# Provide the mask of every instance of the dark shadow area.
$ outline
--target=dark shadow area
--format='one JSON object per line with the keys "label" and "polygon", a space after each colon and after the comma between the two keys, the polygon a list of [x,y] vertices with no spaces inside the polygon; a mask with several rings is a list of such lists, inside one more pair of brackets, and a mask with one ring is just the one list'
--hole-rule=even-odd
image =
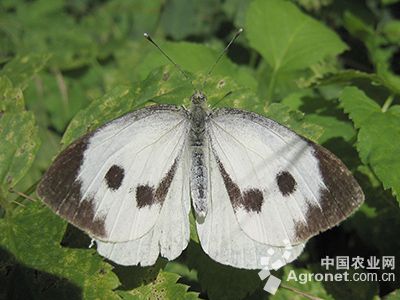
{"label": "dark shadow area", "polygon": [[182,257],[189,269],[196,269],[199,273],[199,278],[200,282],[203,282],[203,292],[199,294],[201,299],[246,299],[252,294],[257,294],[258,291],[261,291],[264,284],[260,279],[258,275],[258,270],[251,270],[235,268],[231,266],[222,264],[215,261],[204,252],[200,245],[191,240],[186,248],[184,257]]}
{"label": "dark shadow area", "polygon": [[69,223],[65,232],[62,240],[60,244],[64,247],[71,248],[87,249],[89,246],[91,242],[91,238],[81,230],[70,224]]}
{"label": "dark shadow area", "polygon": [[51,300],[55,299],[60,300],[64,299],[72,300],[70,299],[77,300],[82,299],[82,293],[81,289],[70,282],[67,279],[58,277],[54,275],[25,266],[16,261],[15,257],[11,253],[0,247],[0,300],[18,300],[37,299],[43,300],[47,299]]}
{"label": "dark shadow area", "polygon": [[340,158],[341,160],[347,167],[351,169],[356,167],[360,165],[361,163],[358,154],[357,150],[352,146],[352,144],[344,140],[344,139],[340,137],[336,137],[328,140],[321,146],[323,146]]}
{"label": "dark shadow area", "polygon": [[122,266],[108,260],[108,263],[114,266],[114,272],[118,277],[120,279],[121,285],[118,289],[121,290],[132,290],[143,285],[150,283],[155,281],[160,270],[162,268],[166,265],[167,261],[163,258],[159,258],[153,266],[144,267],[138,266]]}

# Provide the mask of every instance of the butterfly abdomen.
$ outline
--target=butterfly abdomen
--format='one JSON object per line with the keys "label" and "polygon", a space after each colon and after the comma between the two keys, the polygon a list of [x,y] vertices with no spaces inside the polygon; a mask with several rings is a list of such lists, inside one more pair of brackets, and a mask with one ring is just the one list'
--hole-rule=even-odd
{"label": "butterfly abdomen", "polygon": [[207,200],[206,202],[208,183],[208,172],[205,161],[204,149],[205,131],[205,126],[207,113],[201,104],[193,102],[190,113],[191,125],[189,137],[189,141],[191,156],[191,167],[190,176],[191,194],[195,211],[198,216],[205,216],[207,209]]}

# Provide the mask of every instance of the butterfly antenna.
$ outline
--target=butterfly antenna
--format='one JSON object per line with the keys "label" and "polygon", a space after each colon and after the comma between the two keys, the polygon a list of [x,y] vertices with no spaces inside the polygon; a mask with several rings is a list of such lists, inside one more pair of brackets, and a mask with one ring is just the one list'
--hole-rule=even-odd
{"label": "butterfly antenna", "polygon": [[156,47],[171,63],[183,74],[185,78],[189,80],[190,79],[189,77],[183,69],[170,58],[157,44],[151,37],[148,33],[144,33],[144,37]]}
{"label": "butterfly antenna", "polygon": [[219,55],[217,59],[214,64],[213,64],[209,70],[206,75],[206,80],[208,77],[213,71],[215,67],[221,59],[225,54],[231,45],[239,36],[243,31],[243,28],[239,28],[235,35],[234,36],[231,40]]}

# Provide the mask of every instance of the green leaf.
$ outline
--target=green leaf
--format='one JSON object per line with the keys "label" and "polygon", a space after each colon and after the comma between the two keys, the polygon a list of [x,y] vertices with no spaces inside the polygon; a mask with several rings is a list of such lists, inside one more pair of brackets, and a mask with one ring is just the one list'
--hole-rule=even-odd
{"label": "green leaf", "polygon": [[199,299],[197,293],[187,291],[189,287],[183,284],[176,282],[179,280],[180,276],[174,273],[168,272],[161,269],[155,279],[132,290],[126,291],[118,291],[118,295],[123,299],[129,300],[138,299],[178,299],[176,300],[185,299]]}
{"label": "green leaf", "polygon": [[132,105],[133,98],[131,95],[131,89],[127,86],[117,86],[105,95],[94,101],[86,108],[77,113],[70,123],[63,136],[61,143],[67,145],[75,139],[109,121],[129,111]]}
{"label": "green leaf", "polygon": [[256,0],[251,4],[247,13],[247,36],[252,47],[258,51],[273,69],[275,72],[280,71],[297,70],[306,68],[320,61],[329,56],[334,56],[344,51],[347,47],[334,32],[329,29],[323,24],[304,14],[293,4],[289,1],[273,0],[268,1]]}
{"label": "green leaf", "polygon": [[[184,38],[191,35],[198,35],[210,33],[218,24],[214,15],[217,7],[220,5],[220,1],[214,0],[205,0],[201,1],[191,0],[173,0],[167,2],[164,8],[161,18],[161,25],[167,35],[177,40]],[[180,18],[180,16],[185,16],[185,18]]]}
{"label": "green leaf", "polygon": [[234,20],[234,23],[237,28],[245,27],[246,12],[247,12],[248,7],[251,2],[250,1],[234,0],[228,0],[223,2],[223,10],[230,18]]}
{"label": "green leaf", "polygon": [[383,84],[382,80],[377,74],[373,73],[368,73],[356,70],[347,69],[349,70],[343,70],[333,73],[326,74],[321,78],[319,78],[307,85],[307,87],[310,86],[327,85],[332,84],[343,83],[351,81],[355,79],[364,79],[369,80],[372,84],[376,85]]}
{"label": "green leaf", "polygon": [[323,133],[323,128],[315,124],[304,122],[304,114],[299,111],[293,111],[287,106],[283,104],[279,103],[274,103],[269,106],[267,111],[266,116],[293,130],[299,134],[313,141],[317,141]]}
{"label": "green leaf", "polygon": [[[60,133],[64,131],[66,127],[76,113],[81,109],[87,106],[89,97],[88,92],[94,89],[98,86],[98,78],[91,76],[94,72],[88,72],[83,75],[77,80],[64,75],[60,70],[53,68],[51,72],[38,75],[35,79],[35,84],[31,84],[25,91],[28,107],[35,112],[38,117],[38,121],[42,126],[53,127]],[[91,80],[91,86],[86,86],[85,80],[89,77]]]}
{"label": "green leaf", "polygon": [[354,138],[356,134],[354,129],[351,123],[340,120],[333,116],[326,116],[315,114],[310,114],[305,117],[306,123],[317,124],[323,128],[323,134],[318,138],[318,142],[322,144],[330,139],[339,137],[344,139],[345,141],[350,142]]}
{"label": "green leaf", "polygon": [[386,111],[382,111],[378,104],[368,97],[362,91],[355,87],[349,87],[344,89],[340,98],[344,111],[348,113],[355,125],[355,127],[359,129],[357,147],[361,159],[365,164],[369,164],[376,175],[381,181],[385,189],[391,188],[400,203],[400,158],[398,154],[398,149],[400,149],[400,119],[395,105]]}
{"label": "green leaf", "polygon": [[18,262],[28,267],[36,269],[66,279],[81,290],[83,299],[120,299],[113,290],[120,284],[110,265],[104,262],[100,256],[96,255],[94,249],[77,249],[63,248],[60,244],[66,225],[59,217],[42,204],[38,202],[33,203],[31,202],[23,207],[19,207],[7,213],[5,218],[0,219],[0,246],[13,255]]}
{"label": "green leaf", "polygon": [[22,90],[17,88],[13,88],[12,82],[5,76],[0,76],[0,114],[3,114],[5,112],[21,112],[24,108],[24,100]]}
{"label": "green leaf", "polygon": [[10,81],[4,77],[0,77],[0,94],[2,97],[0,115],[0,194],[5,195],[8,190],[16,185],[21,180],[31,167],[40,143],[38,133],[38,129],[35,123],[35,119],[32,112],[23,111],[23,98],[21,89],[11,87]]}
{"label": "green leaf", "polygon": [[383,33],[389,41],[389,42],[400,45],[400,21],[398,20],[391,20],[384,24],[382,30]]}
{"label": "green leaf", "polygon": [[40,71],[44,68],[51,56],[48,54],[30,54],[28,55],[20,56],[15,58],[6,64],[2,70],[1,69],[0,75],[6,76],[10,79],[14,86],[22,89],[26,88],[29,81]]}

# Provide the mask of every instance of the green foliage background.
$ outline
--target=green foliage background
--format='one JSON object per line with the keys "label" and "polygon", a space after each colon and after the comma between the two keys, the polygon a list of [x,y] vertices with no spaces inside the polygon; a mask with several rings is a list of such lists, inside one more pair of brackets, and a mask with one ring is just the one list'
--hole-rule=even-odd
{"label": "green foliage background", "polygon": [[[366,202],[353,216],[341,225],[312,239],[299,259],[276,274],[287,287],[324,299],[400,299],[399,266],[394,270],[397,280],[390,282],[310,282],[305,285],[285,281],[288,272],[319,272],[321,257],[343,255],[378,256],[393,255],[400,260],[400,62],[400,0],[347,1],[343,0],[253,0],[159,0],[111,1],[89,0],[2,0],[0,7],[0,299],[301,299],[305,297],[282,286],[274,297],[265,293],[256,271],[239,270],[216,263],[203,253],[194,232],[187,250],[173,263],[160,258],[154,267],[120,267],[102,259],[94,249],[88,249],[88,238],[47,209],[35,195],[36,183],[59,150],[84,133],[127,112],[151,103],[188,104],[193,88],[143,37],[143,32],[150,32],[165,51],[193,77],[194,86],[200,86],[208,69],[238,26],[245,30],[204,86],[211,106],[230,106],[244,108],[272,118],[328,148],[340,157],[354,173],[366,195]],[[32,196],[35,201],[22,197],[21,193]]]}

